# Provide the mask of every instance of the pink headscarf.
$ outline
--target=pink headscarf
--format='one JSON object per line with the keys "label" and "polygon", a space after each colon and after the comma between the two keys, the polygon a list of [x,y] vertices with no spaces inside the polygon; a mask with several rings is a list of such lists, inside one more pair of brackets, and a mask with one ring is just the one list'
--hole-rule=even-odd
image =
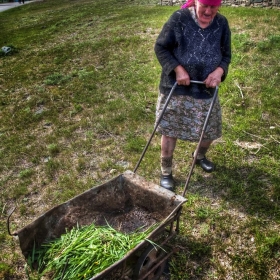
{"label": "pink headscarf", "polygon": [[181,6],[181,9],[184,9],[189,7],[194,6],[194,1],[196,0],[187,0],[186,3]]}
{"label": "pink headscarf", "polygon": [[[214,6],[220,6],[222,1],[223,0],[197,0],[201,3],[205,5]],[[187,2],[181,6],[181,9],[187,8],[193,6],[194,6],[194,4],[195,0],[187,0]]]}

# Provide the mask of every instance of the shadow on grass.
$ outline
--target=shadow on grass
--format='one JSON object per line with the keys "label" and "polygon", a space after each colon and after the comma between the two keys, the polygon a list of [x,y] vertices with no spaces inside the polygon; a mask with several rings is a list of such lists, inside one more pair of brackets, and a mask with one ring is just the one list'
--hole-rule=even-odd
{"label": "shadow on grass", "polygon": [[179,245],[180,249],[174,256],[169,263],[170,269],[171,267],[172,274],[176,274],[177,279],[183,279],[185,280],[190,279],[202,279],[203,275],[206,275],[211,266],[212,252],[210,245],[206,242],[198,242],[194,240],[189,238],[185,238],[179,235],[176,241],[176,245]]}
{"label": "shadow on grass", "polygon": [[[247,279],[274,279],[277,263],[279,259],[280,239],[277,230],[268,227],[267,222],[280,223],[280,205],[279,201],[280,191],[280,183],[278,177],[256,167],[241,165],[228,168],[224,166],[218,166],[217,171],[210,174],[205,173],[199,169],[195,169],[186,193],[189,205],[185,209],[186,214],[182,219],[181,233],[176,241],[177,245],[182,249],[174,259],[173,273],[177,275],[184,274],[184,280],[191,279],[214,279],[212,273],[218,273],[221,279],[228,277]],[[177,178],[179,183],[178,194],[182,192],[185,182],[185,178]],[[231,218],[231,210],[235,213]],[[225,268],[230,267],[231,272]],[[236,210],[240,212],[236,216]],[[244,218],[247,213],[248,219]]]}
{"label": "shadow on grass", "polygon": [[[217,171],[210,174],[206,174],[199,170],[193,170],[196,174],[196,181],[191,180],[187,189],[186,196],[190,193],[195,193],[210,198],[219,198],[229,203],[229,207],[231,207],[253,216],[257,215],[259,217],[268,218],[271,220],[280,221],[280,178],[256,168],[240,166],[240,168],[226,168],[218,165]],[[185,183],[180,177],[179,180],[179,184],[184,187]]]}
{"label": "shadow on grass", "polygon": [[[191,280],[208,279],[244,279],[265,280],[270,279],[267,273],[270,263],[268,259],[261,259],[253,255],[247,254],[235,254],[231,256],[224,253],[219,254],[218,260],[217,257],[217,253],[212,247],[214,241],[208,240],[198,242],[189,237],[179,236],[176,241],[176,245],[180,247],[180,250],[174,255],[170,262],[171,272],[178,277],[177,279]],[[218,273],[219,277],[215,277]],[[230,278],[227,277],[231,274]]]}

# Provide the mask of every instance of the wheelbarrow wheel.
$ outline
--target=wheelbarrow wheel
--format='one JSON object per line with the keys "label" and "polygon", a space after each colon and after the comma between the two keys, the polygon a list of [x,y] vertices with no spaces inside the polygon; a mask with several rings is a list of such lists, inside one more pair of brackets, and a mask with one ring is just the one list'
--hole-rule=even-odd
{"label": "wheelbarrow wheel", "polygon": [[137,262],[134,271],[134,279],[153,280],[158,280],[163,273],[164,270],[167,262],[167,260],[163,261],[156,269],[144,278],[141,278],[150,271],[163,259],[166,254],[166,253],[163,249],[156,247],[151,244],[150,244],[144,252],[142,253]]}

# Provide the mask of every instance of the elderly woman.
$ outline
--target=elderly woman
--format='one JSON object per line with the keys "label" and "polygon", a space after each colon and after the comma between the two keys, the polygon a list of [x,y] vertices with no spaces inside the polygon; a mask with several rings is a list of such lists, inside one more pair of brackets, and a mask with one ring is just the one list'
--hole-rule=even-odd
{"label": "elderly woman", "polygon": [[[231,34],[227,19],[218,12],[222,0],[190,0],[179,10],[174,12],[163,28],[157,39],[155,46],[155,53],[162,68],[162,72],[159,87],[159,94],[156,113],[158,119],[167,97],[173,85],[177,81],[177,86],[163,116],[157,130],[162,135],[161,142],[161,172],[160,185],[165,188],[174,190],[174,180],[172,174],[172,161],[177,139],[186,140],[193,142],[199,141],[205,117],[209,109],[214,88],[220,84],[226,78],[231,58]],[[211,172],[215,169],[215,165],[207,159],[205,155],[213,140],[221,137],[222,129],[221,110],[218,97],[211,113],[205,134],[198,151],[196,151],[196,162],[205,172]],[[192,80],[205,82],[203,84],[190,83]]]}

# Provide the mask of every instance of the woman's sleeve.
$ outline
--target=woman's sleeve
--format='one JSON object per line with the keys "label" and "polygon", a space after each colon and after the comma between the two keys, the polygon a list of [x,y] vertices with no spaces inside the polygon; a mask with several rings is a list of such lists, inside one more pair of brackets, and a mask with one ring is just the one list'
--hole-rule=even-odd
{"label": "woman's sleeve", "polygon": [[226,78],[228,73],[228,68],[231,61],[231,32],[228,23],[227,19],[225,19],[226,21],[224,28],[221,42],[222,60],[219,66],[223,68],[224,72],[223,77],[222,75],[222,80],[223,82]]}
{"label": "woman's sleeve", "polygon": [[155,44],[154,49],[156,55],[158,60],[162,67],[162,70],[168,75],[180,64],[174,56],[173,53],[174,47],[175,49],[178,44],[177,39],[176,41],[175,31],[177,19],[177,12],[175,12],[165,24],[158,37]]}
{"label": "woman's sleeve", "polygon": [[227,76],[228,72],[229,65],[231,61],[231,32],[228,23],[227,19],[226,21],[226,25],[225,23],[224,28],[221,43],[222,60],[219,66],[224,69],[224,73],[222,77],[222,81],[224,81]]}

